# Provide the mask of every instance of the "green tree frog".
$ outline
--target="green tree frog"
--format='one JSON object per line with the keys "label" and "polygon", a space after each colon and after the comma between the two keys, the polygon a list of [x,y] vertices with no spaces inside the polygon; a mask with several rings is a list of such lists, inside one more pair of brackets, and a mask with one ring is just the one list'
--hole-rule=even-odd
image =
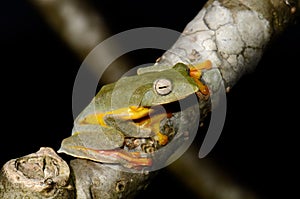
{"label": "green tree frog", "polygon": [[148,71],[138,75],[123,77],[114,83],[103,86],[91,102],[75,120],[71,136],[64,139],[58,152],[62,152],[72,156],[96,161],[104,163],[117,163],[129,168],[151,166],[151,154],[152,150],[146,150],[141,146],[154,146],[152,149],[160,148],[169,143],[169,136],[161,132],[161,120],[172,117],[172,112],[161,108],[163,106],[181,100],[197,92],[207,95],[208,91],[207,87],[200,81],[202,68],[208,69],[211,64],[209,60],[198,65],[191,67],[181,63],[176,64],[172,68],[160,71]]}

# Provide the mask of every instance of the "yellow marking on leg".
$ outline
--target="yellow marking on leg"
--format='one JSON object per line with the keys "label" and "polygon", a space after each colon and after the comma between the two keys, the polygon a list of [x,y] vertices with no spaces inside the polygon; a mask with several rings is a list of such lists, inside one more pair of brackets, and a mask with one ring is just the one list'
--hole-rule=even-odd
{"label": "yellow marking on leg", "polygon": [[84,118],[80,123],[83,124],[98,124],[102,126],[107,127],[107,126],[104,120],[104,117],[108,115],[115,116],[125,120],[133,120],[141,118],[146,116],[149,115],[150,112],[152,112],[152,109],[143,107],[131,106],[130,107],[122,108],[102,113],[97,113],[89,114],[86,116]]}

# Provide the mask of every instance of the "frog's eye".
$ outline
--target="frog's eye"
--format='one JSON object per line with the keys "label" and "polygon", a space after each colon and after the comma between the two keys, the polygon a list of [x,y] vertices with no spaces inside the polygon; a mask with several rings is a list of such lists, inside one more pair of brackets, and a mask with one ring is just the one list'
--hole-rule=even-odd
{"label": "frog's eye", "polygon": [[158,80],[154,81],[153,86],[154,90],[160,95],[165,95],[169,94],[172,90],[172,82],[170,80],[166,79],[156,79]]}

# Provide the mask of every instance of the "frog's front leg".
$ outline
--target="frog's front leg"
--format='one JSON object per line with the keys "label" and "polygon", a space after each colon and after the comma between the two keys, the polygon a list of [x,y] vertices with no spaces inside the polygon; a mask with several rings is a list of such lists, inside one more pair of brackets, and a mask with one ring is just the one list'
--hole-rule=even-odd
{"label": "frog's front leg", "polygon": [[120,108],[115,110],[109,111],[103,113],[101,112],[88,114],[80,121],[78,122],[82,125],[99,125],[105,127],[112,127],[120,131],[127,137],[151,137],[152,135],[151,129],[145,127],[141,125],[137,125],[135,121],[136,120],[143,118],[148,117],[149,115],[153,110],[145,107],[129,106],[130,107]]}
{"label": "frog's front leg", "polygon": [[[126,137],[143,138],[147,138],[152,137],[157,141],[160,146],[162,146],[168,143],[168,136],[160,132],[160,124],[163,119],[167,117],[167,113],[161,113],[159,114],[156,113],[149,115],[140,118],[135,116],[135,120],[124,120],[123,118],[116,115],[107,115],[104,117],[105,123],[121,131]],[[155,112],[153,108],[151,112]]]}
{"label": "frog's front leg", "polygon": [[154,138],[158,143],[161,147],[162,146],[166,145],[169,141],[169,140],[168,136],[161,133],[160,128],[160,124],[163,119],[168,117],[168,114],[164,113],[160,113],[160,114],[153,115],[149,121],[148,127],[149,126],[154,133],[155,131],[155,136]]}
{"label": "frog's front leg", "polygon": [[189,75],[194,79],[198,86],[200,91],[203,95],[207,95],[209,94],[209,90],[207,86],[200,81],[202,74],[202,70],[207,70],[212,68],[212,64],[210,60],[207,60],[203,62],[195,65],[189,65]]}
{"label": "frog's front leg", "polygon": [[108,126],[105,120],[109,118],[119,118],[126,121],[129,120],[139,119],[148,115],[152,112],[152,109],[144,107],[131,106],[104,112],[97,112],[88,114],[78,123],[83,124],[99,124],[99,125],[107,127]]}
{"label": "frog's front leg", "polygon": [[107,125],[115,128],[123,133],[125,137],[144,138],[148,138],[153,136],[153,134],[150,128],[148,128],[142,125],[141,126],[137,124],[134,120],[125,120],[121,117],[114,115],[106,115],[104,118],[104,120]]}
{"label": "frog's front leg", "polygon": [[87,114],[79,123],[83,125],[90,124],[97,124],[104,127],[112,127],[122,132],[125,137],[144,138],[154,137],[155,140],[162,146],[168,143],[168,137],[160,132],[160,121],[168,116],[164,113],[162,114],[151,113],[155,112],[155,108],[139,107],[131,106],[127,108],[122,108],[102,113]]}

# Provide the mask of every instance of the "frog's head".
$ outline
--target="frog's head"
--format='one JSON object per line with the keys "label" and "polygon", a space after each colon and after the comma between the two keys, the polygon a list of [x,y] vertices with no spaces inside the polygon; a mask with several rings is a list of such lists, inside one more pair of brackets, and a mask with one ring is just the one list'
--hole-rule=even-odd
{"label": "frog's head", "polygon": [[169,103],[183,99],[192,94],[198,92],[199,88],[192,77],[189,76],[189,70],[187,66],[181,63],[178,63],[171,69],[156,73],[154,72],[150,73],[146,73],[142,76],[147,79],[148,77],[151,83],[151,87],[146,90],[141,101],[141,106],[146,106],[161,105]]}
{"label": "frog's head", "polygon": [[125,106],[134,106],[149,107],[157,105],[162,105],[181,100],[192,94],[197,92],[199,88],[192,77],[189,76],[189,68],[185,65],[181,63],[177,63],[173,68],[162,71],[156,72],[153,71],[134,76],[124,77],[117,81],[116,83],[104,86],[98,94],[97,97],[99,103],[105,103],[106,108],[110,105],[111,110],[121,108]]}

